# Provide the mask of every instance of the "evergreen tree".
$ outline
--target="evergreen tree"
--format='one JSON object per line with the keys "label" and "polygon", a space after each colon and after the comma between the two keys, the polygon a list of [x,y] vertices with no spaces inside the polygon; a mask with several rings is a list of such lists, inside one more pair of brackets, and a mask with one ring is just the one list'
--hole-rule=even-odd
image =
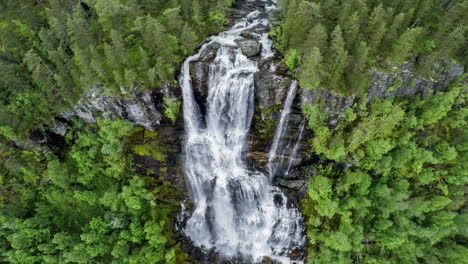
{"label": "evergreen tree", "polygon": [[328,66],[328,70],[329,78],[328,82],[331,88],[341,90],[339,89],[343,89],[343,77],[342,75],[346,66],[348,65],[348,52],[346,51],[341,29],[339,25],[337,25],[331,34],[330,47],[328,51],[328,55],[331,61]]}
{"label": "evergreen tree", "polygon": [[180,16],[180,8],[173,8],[169,9],[166,9],[163,14],[161,21],[162,24],[164,25],[168,32],[172,32],[170,33],[178,37],[183,27],[183,21]]}
{"label": "evergreen tree", "polygon": [[307,54],[304,58],[304,62],[302,64],[298,77],[301,82],[305,88],[316,88],[320,85],[322,76],[322,72],[321,68],[322,58],[319,48],[313,46],[311,53]]}
{"label": "evergreen tree", "polygon": [[369,49],[365,42],[360,42],[352,56],[351,61],[348,67],[351,68],[347,72],[347,78],[349,81],[350,87],[352,87],[352,90],[358,93],[358,94],[364,91],[369,85],[369,80],[370,78],[367,69],[369,58]]}
{"label": "evergreen tree", "polygon": [[299,1],[298,8],[294,15],[295,17],[289,29],[291,33],[289,40],[291,44],[291,47],[295,48],[301,45],[310,28],[314,24],[319,22],[321,18],[321,11],[320,6],[314,3],[311,3],[307,1]]}
{"label": "evergreen tree", "polygon": [[86,16],[86,12],[81,5],[76,5],[73,10],[74,10],[72,14],[68,19],[66,24],[67,28],[67,33],[70,37],[71,44],[83,49],[95,43],[95,41],[92,36],[93,32],[88,21]]}
{"label": "evergreen tree", "polygon": [[366,36],[368,40],[368,45],[370,49],[372,54],[376,55],[378,49],[386,31],[385,11],[381,3],[380,5],[374,8],[370,16],[367,26]]}
{"label": "evergreen tree", "polygon": [[180,38],[180,42],[182,47],[184,50],[184,54],[188,54],[193,51],[193,50],[196,46],[198,43],[196,34],[192,30],[192,28],[187,24],[185,24],[182,31]]}
{"label": "evergreen tree", "polygon": [[290,43],[291,36],[295,33],[294,30],[295,26],[296,26],[295,22],[297,22],[299,18],[296,15],[298,11],[299,0],[292,0],[288,1],[287,9],[285,11],[285,22],[283,26],[282,27],[283,40],[288,46],[291,42]]}
{"label": "evergreen tree", "polygon": [[360,19],[359,14],[358,12],[354,12],[353,14],[347,17],[346,18],[343,26],[344,36],[344,40],[346,43],[346,48],[347,50],[351,50],[354,45],[355,42],[359,35],[360,27]]}
{"label": "evergreen tree", "polygon": [[307,37],[304,42],[301,50],[306,54],[311,52],[312,51],[314,47],[316,47],[323,51],[327,49],[327,44],[328,36],[326,28],[320,24],[316,24],[310,31],[307,35]]}
{"label": "evergreen tree", "polygon": [[389,28],[386,34],[385,35],[385,44],[386,48],[391,47],[391,43],[399,36],[403,29],[402,30],[402,25],[404,21],[405,17],[405,13],[400,13],[394,17],[392,23]]}
{"label": "evergreen tree", "polygon": [[391,51],[390,59],[394,65],[399,65],[406,61],[406,59],[411,55],[414,46],[418,38],[422,31],[422,28],[414,28],[410,29],[401,35],[395,42],[392,48],[392,53]]}
{"label": "evergreen tree", "polygon": [[203,18],[204,16],[202,11],[202,7],[199,0],[194,0],[192,3],[192,16],[191,18],[196,27],[198,34],[201,34],[203,31],[203,29],[205,26],[203,22]]}

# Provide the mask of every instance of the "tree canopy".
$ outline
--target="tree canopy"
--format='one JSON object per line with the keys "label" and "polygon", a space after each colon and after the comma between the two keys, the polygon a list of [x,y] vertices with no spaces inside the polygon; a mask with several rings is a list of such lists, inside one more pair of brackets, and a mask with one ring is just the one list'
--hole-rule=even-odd
{"label": "tree canopy", "polygon": [[[272,31],[276,41],[275,46],[286,55],[285,61],[288,61],[288,54],[294,54],[289,51],[294,49],[300,59],[297,65],[300,72],[297,76],[303,87],[315,88],[319,86],[338,91],[344,94],[355,94],[362,95],[370,84],[370,75],[372,71],[397,71],[403,63],[414,63],[418,74],[425,78],[436,77],[447,61],[453,60],[468,67],[468,21],[465,15],[468,11],[468,0],[440,1],[415,0],[407,1],[353,0],[281,0],[278,5],[284,10],[281,20]],[[310,61],[317,61],[324,55],[327,59],[316,65]],[[310,80],[310,76],[304,72],[314,72],[314,81]],[[311,53],[316,47],[318,51]]]}

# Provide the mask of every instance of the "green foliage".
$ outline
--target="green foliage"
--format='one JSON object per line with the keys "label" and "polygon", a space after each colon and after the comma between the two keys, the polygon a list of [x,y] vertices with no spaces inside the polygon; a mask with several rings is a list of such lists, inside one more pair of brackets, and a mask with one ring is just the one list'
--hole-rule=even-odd
{"label": "green foliage", "polygon": [[[310,146],[313,152],[328,160],[327,165],[318,165],[318,173],[310,177],[308,192],[303,204],[309,242],[308,263],[463,263],[468,255],[465,245],[468,238],[466,231],[467,158],[466,133],[468,128],[467,117],[467,102],[464,93],[468,87],[468,80],[462,77],[446,91],[411,99],[391,98],[374,101],[368,105],[355,105],[341,112],[341,120],[334,126],[329,125],[329,116],[333,116],[320,104],[303,106],[303,111],[308,121],[308,128],[315,132]],[[332,161],[349,163],[349,167],[334,165]]]}
{"label": "green foliage", "polygon": [[415,27],[417,28],[412,28],[408,30],[404,33],[397,39],[393,45],[392,49],[391,54],[388,58],[392,61],[394,65],[399,65],[405,62],[411,54],[414,48],[417,39],[423,30],[421,27]]}
{"label": "green foliage", "polygon": [[[133,90],[151,89],[176,81],[176,71],[184,57],[191,53],[206,36],[222,29],[227,22],[226,15],[233,1],[225,0],[211,1],[207,0],[187,1],[112,0],[80,1],[76,0],[22,1],[5,0],[0,2],[0,95],[0,212],[0,263],[186,263],[185,258],[172,239],[172,215],[176,206],[174,186],[153,177],[137,175],[132,167],[130,151],[143,156],[148,155],[165,163],[167,146],[160,146],[158,136],[146,131],[143,138],[131,147],[127,145],[127,139],[135,129],[125,121],[99,120],[97,126],[75,123],[60,146],[31,146],[28,137],[32,129],[40,129],[75,104],[83,93],[93,89],[100,93],[122,96]],[[168,98],[163,99],[166,116],[173,121],[178,117],[181,102]]]}
{"label": "green foliage", "polygon": [[169,96],[165,96],[163,99],[164,102],[165,112],[164,112],[166,116],[167,117],[174,122],[175,122],[179,113],[180,109],[181,102]]}
{"label": "green foliage", "polygon": [[232,0],[220,0],[214,4],[209,0],[185,1],[112,0],[84,1],[73,0],[67,1],[52,0],[39,4],[32,1],[21,2],[21,9],[16,1],[6,0],[0,4],[2,11],[0,18],[0,69],[3,74],[0,83],[0,103],[3,107],[0,111],[0,124],[11,127],[20,138],[26,135],[28,129],[50,123],[55,117],[75,104],[83,92],[99,87],[103,93],[119,95],[126,94],[129,90],[154,88],[176,80],[176,70],[184,57],[194,51],[197,45],[209,34],[221,30],[227,22],[226,15]]}
{"label": "green foliage", "polygon": [[301,59],[297,65],[291,60],[286,60],[289,69],[299,67],[298,79],[303,87],[316,87],[318,81],[322,87],[336,90],[344,94],[352,94],[363,95],[370,85],[370,71],[388,71],[392,72],[406,62],[413,62],[416,66],[418,74],[430,78],[438,78],[438,72],[434,71],[433,66],[454,58],[466,67],[468,60],[468,54],[465,50],[468,39],[468,30],[466,16],[462,15],[468,13],[468,1],[460,0],[447,2],[415,0],[405,1],[321,0],[314,1],[304,0],[283,0],[278,4],[282,11],[282,21],[272,29],[271,34],[276,41],[275,47],[287,55],[294,49]]}
{"label": "green foliage", "polygon": [[224,14],[225,13],[223,13],[219,11],[211,11],[213,12],[209,12],[209,14],[208,23],[211,25],[210,30],[217,31],[218,31],[222,30],[225,24],[227,24],[228,21]]}
{"label": "green foliage", "polygon": [[[13,151],[6,145],[1,144],[2,163],[7,165],[4,171],[0,203],[0,262],[5,263],[185,263],[184,257],[172,239],[172,215],[176,207],[173,201],[166,202],[174,191],[173,187],[152,177],[139,176],[133,171],[130,157],[125,154],[127,146],[126,139],[134,129],[132,125],[126,121],[103,119],[98,121],[98,127],[75,125],[73,131],[68,133],[62,159],[51,153],[47,154],[25,151]],[[148,139],[155,138],[155,133],[147,132]]]}
{"label": "green foliage", "polygon": [[292,49],[290,50],[288,50],[285,56],[284,61],[285,64],[287,68],[291,71],[295,70],[297,68],[299,60],[299,55],[297,51],[298,50]]}
{"label": "green foliage", "polygon": [[327,67],[327,72],[329,76],[328,82],[330,87],[338,90],[345,86],[344,85],[341,80],[343,79],[341,77],[344,71],[344,70],[348,63],[348,53],[345,49],[345,44],[342,36],[342,32],[340,27],[338,24],[333,31],[331,35],[331,39],[330,43],[329,54],[334,60],[330,64],[328,69]]}
{"label": "green foliage", "polygon": [[314,47],[310,54],[306,54],[302,65],[299,71],[298,77],[301,81],[304,88],[317,88],[321,84],[321,80],[323,72],[321,68],[321,64],[323,59],[319,49],[316,47]]}
{"label": "green foliage", "polygon": [[162,162],[166,161],[166,154],[164,154],[164,148],[159,142],[160,138],[156,135],[155,137],[147,137],[147,131],[144,131],[143,134],[144,138],[142,144],[138,144],[133,146],[133,152],[138,155],[143,156],[150,156],[154,158],[154,159]]}

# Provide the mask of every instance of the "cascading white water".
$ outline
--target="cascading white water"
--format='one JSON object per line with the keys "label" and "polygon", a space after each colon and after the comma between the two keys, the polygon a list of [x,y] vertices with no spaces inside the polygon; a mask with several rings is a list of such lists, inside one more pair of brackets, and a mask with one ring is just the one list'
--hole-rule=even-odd
{"label": "cascading white water", "polygon": [[289,115],[291,112],[291,107],[294,99],[296,95],[296,91],[298,86],[297,80],[293,80],[290,86],[284,106],[284,108],[281,113],[281,117],[274,135],[273,142],[269,152],[269,158],[268,163],[269,175],[272,180],[276,174],[277,166],[279,162],[276,161],[277,157],[278,148],[283,146],[280,146],[281,139],[282,139],[285,131]]}
{"label": "cascading white water", "polygon": [[305,127],[306,122],[304,118],[301,123],[297,140],[290,155],[289,160],[288,166],[285,172],[286,177],[289,174],[290,170],[294,163],[296,158],[296,154],[297,154],[299,149],[300,143],[302,139],[303,134]]}
{"label": "cascading white water", "polygon": [[[183,90],[185,127],[187,135],[185,147],[186,156],[185,167],[194,206],[194,211],[187,221],[184,231],[196,246],[208,249],[214,249],[227,258],[238,257],[260,263],[265,256],[283,263],[292,263],[288,256],[292,248],[303,245],[304,241],[302,217],[298,210],[287,206],[286,198],[277,187],[272,186],[270,178],[260,172],[248,169],[243,160],[246,137],[250,127],[254,106],[254,73],[258,71],[257,63],[243,55],[235,40],[239,38],[241,33],[258,25],[268,25],[268,20],[259,18],[262,12],[256,11],[251,13],[228,30],[219,34],[203,45],[198,53],[190,57],[184,62],[179,81]],[[197,60],[206,47],[215,42],[221,44],[214,61],[209,67],[207,107],[204,125],[199,108],[194,99],[189,70],[191,61]],[[262,39],[262,42],[270,41],[263,47],[269,49],[262,51],[262,57],[271,56],[271,39]]]}

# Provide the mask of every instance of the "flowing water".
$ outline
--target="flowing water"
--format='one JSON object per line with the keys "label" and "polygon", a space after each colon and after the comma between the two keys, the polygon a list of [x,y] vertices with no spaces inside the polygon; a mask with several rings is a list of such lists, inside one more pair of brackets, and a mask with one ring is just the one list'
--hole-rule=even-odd
{"label": "flowing water", "polygon": [[301,121],[298,132],[294,132],[288,131],[288,126],[291,120],[292,104],[296,95],[298,84],[294,79],[290,86],[284,106],[275,133],[269,153],[269,157],[267,165],[270,179],[272,180],[277,176],[282,176],[283,178],[287,178],[292,167],[301,158],[295,157],[297,156],[305,127],[305,118]]}
{"label": "flowing water", "polygon": [[[185,171],[188,178],[190,191],[194,209],[187,221],[183,231],[193,241],[194,245],[207,250],[214,249],[227,259],[235,257],[259,263],[266,257],[281,263],[297,263],[289,259],[289,254],[293,248],[302,246],[304,242],[304,232],[301,215],[297,209],[288,207],[286,198],[277,187],[272,185],[270,177],[260,172],[249,169],[243,160],[246,144],[246,137],[249,130],[254,109],[254,73],[258,71],[257,62],[244,56],[235,41],[240,38],[240,34],[261,25],[268,25],[268,20],[264,17],[265,12],[274,8],[270,5],[265,5],[263,10],[255,10],[227,30],[212,38],[201,47],[198,53],[190,57],[184,62],[179,82],[182,88],[184,101],[183,105],[186,136],[185,150],[186,154]],[[215,42],[221,44],[214,60],[209,67],[207,103],[205,116],[201,116],[201,112],[193,93],[190,74],[190,61],[196,61],[207,46]],[[259,33],[263,48],[261,53],[262,59],[272,56],[271,43],[266,33]]]}
{"label": "flowing water", "polygon": [[[283,137],[286,131],[287,124],[291,110],[292,104],[295,97],[298,84],[296,80],[293,80],[290,86],[284,106],[284,109],[282,110],[280,120],[277,127],[269,153],[268,167],[270,179],[273,179],[278,173],[278,171],[283,163],[283,154],[279,158],[277,153],[284,154],[284,151],[277,151],[285,149]],[[285,174],[289,171],[281,171]]]}
{"label": "flowing water", "polygon": [[303,119],[300,126],[298,135],[296,143],[295,143],[290,155],[288,164],[287,168],[285,172],[285,174],[287,177],[289,173],[291,168],[294,164],[295,163],[297,158],[296,156],[298,152],[302,138],[305,127],[306,122],[305,119]]}

